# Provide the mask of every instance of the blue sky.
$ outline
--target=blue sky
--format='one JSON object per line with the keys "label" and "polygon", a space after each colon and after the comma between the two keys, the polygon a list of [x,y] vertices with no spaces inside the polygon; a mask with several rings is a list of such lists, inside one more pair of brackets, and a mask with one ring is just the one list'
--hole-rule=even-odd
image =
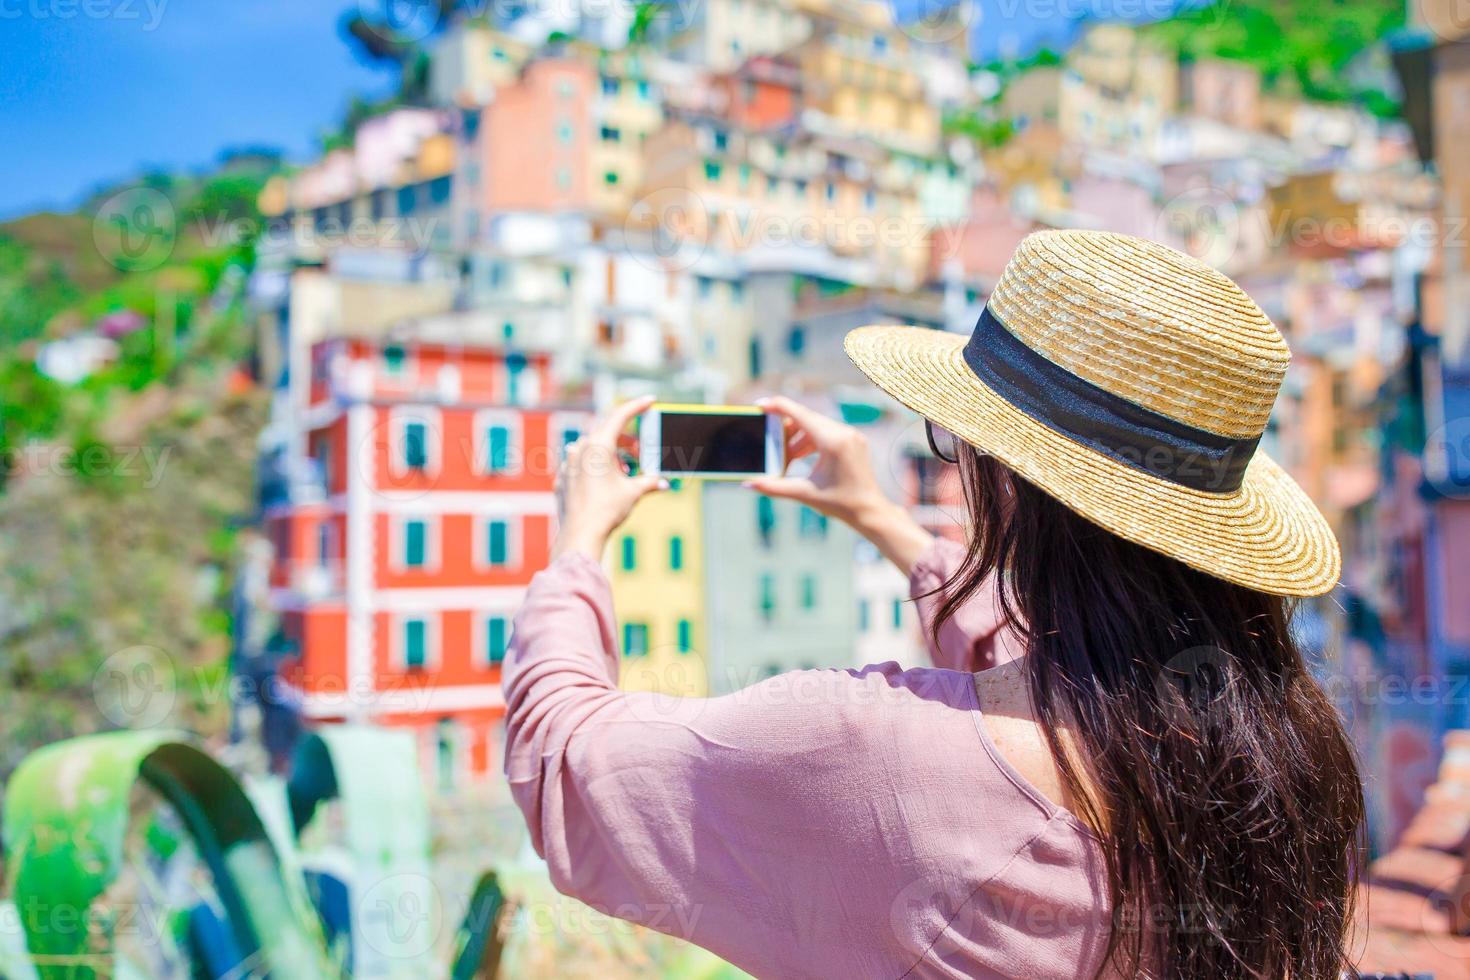
{"label": "blue sky", "polygon": [[[379,96],[392,88],[389,74],[358,62],[338,32],[338,20],[353,4],[339,0],[0,0],[0,133],[7,137],[0,158],[0,219],[47,207],[69,208],[98,184],[128,177],[148,167],[187,171],[209,165],[223,148],[245,144],[271,144],[300,159],[310,155],[319,133],[337,120],[353,92]],[[1099,0],[981,0],[975,38],[980,55],[1002,48],[1030,49],[1040,38],[1064,34],[1070,8],[1098,5]],[[898,0],[905,10],[936,0]]]}

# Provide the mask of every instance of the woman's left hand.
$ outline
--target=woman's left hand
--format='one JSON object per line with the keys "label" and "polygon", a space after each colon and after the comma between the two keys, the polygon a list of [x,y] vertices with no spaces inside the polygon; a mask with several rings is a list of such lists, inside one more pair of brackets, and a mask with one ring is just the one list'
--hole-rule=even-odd
{"label": "woman's left hand", "polygon": [[627,519],[637,501],[649,493],[668,486],[667,482],[651,475],[631,476],[624,469],[618,454],[619,437],[630,422],[648,408],[656,399],[645,396],[620,405],[596,422],[589,432],[570,446],[558,475],[557,488],[560,522],[559,532],[552,550],[552,559],[573,551],[581,552],[598,562],[612,532]]}

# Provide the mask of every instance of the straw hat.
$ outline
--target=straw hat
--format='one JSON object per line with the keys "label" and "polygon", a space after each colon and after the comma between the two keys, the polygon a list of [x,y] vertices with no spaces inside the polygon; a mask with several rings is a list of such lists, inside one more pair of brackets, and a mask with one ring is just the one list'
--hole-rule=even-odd
{"label": "straw hat", "polygon": [[1291,356],[1282,336],[1258,306],[1229,278],[1184,254],[1145,240],[1098,231],[1046,231],[1027,236],[1009,261],[971,338],[905,326],[867,326],[850,332],[845,343],[848,355],[879,387],[956,436],[996,457],[1078,513],[1112,532],[1210,574],[1256,590],[1306,597],[1328,592],[1340,577],[1340,546],[1322,514],[1289,475],[1257,448]]}

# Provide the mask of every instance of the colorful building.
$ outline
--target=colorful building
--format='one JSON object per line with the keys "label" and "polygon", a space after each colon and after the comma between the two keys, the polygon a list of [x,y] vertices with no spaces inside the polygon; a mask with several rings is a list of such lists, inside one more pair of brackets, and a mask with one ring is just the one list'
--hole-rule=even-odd
{"label": "colorful building", "polygon": [[759,495],[731,483],[705,483],[703,497],[708,669],[711,694],[725,694],[787,670],[851,665],[857,631],[857,598],[854,583],[854,534],[844,523],[830,520],[802,505]]}
{"label": "colorful building", "polygon": [[700,481],[677,481],[670,490],[644,498],[611,541],[605,560],[619,618],[619,639],[623,657],[621,685],[625,690],[649,690],[687,696],[703,696],[709,689],[705,639],[706,573],[703,519],[703,491]]}
{"label": "colorful building", "polygon": [[339,338],[313,347],[309,405],[295,420],[304,435],[308,462],[297,479],[267,503],[263,519],[276,545],[270,593],[287,648],[295,652],[279,667],[279,681],[302,718],[311,723],[366,721],[416,729],[426,766],[445,786],[494,771],[503,705],[498,679],[515,611],[529,578],[547,562],[554,520],[553,480],[564,446],[584,429],[587,412],[550,403],[549,358],[499,348]]}

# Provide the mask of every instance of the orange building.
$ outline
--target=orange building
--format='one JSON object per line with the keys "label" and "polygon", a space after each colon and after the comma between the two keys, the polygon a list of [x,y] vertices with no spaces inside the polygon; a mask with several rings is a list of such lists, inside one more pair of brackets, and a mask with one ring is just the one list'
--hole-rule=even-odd
{"label": "orange building", "polygon": [[303,419],[317,493],[268,510],[266,517],[277,550],[271,577],[272,597],[293,655],[281,666],[279,681],[306,722],[365,721],[418,728],[427,771],[438,771],[441,786],[494,771],[503,701],[498,683],[513,616],[531,576],[546,564],[553,530],[553,481],[563,448],[584,428],[587,412],[548,404],[552,383],[547,355],[430,344],[333,339],[313,347],[310,405]]}

